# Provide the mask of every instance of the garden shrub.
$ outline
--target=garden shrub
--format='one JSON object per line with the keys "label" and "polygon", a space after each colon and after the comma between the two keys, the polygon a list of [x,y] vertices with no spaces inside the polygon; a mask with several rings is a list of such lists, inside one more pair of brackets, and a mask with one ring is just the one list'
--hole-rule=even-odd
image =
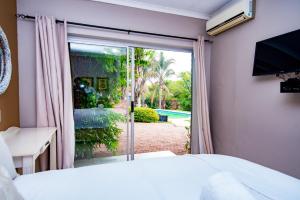
{"label": "garden shrub", "polygon": [[123,130],[119,128],[117,124],[119,122],[125,122],[125,118],[122,114],[116,113],[112,111],[107,110],[107,115],[98,116],[97,121],[104,121],[108,123],[105,127],[93,128],[77,128],[75,131],[76,144],[75,147],[75,159],[83,159],[92,158],[94,150],[100,146],[101,144],[105,145],[106,149],[114,154],[115,154],[118,148],[119,142],[119,137]]}
{"label": "garden shrub", "polygon": [[151,97],[146,97],[145,102],[145,103],[147,106],[147,107],[155,109],[156,108],[158,108],[158,102],[156,101],[158,101],[156,97],[153,102],[152,104],[151,99]]}
{"label": "garden shrub", "polygon": [[148,123],[157,122],[159,119],[158,113],[153,109],[152,108],[136,107],[135,110],[134,114],[134,118],[136,122],[143,122]]}

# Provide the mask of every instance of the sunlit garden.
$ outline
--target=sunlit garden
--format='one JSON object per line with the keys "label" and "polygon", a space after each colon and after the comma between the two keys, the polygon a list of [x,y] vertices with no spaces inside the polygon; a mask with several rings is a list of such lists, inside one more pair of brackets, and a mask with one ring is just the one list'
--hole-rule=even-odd
{"label": "sunlit garden", "polygon": [[[191,112],[191,64],[189,61],[183,67],[180,62],[181,57],[180,53],[191,60],[191,53],[171,52],[140,48],[135,48],[135,62],[134,77],[129,77],[131,70],[127,65],[127,57],[125,48],[121,48],[85,45],[71,44],[70,56],[71,60],[73,84],[74,108],[74,114],[76,134],[76,159],[83,159],[95,157],[118,155],[126,154],[126,131],[128,118],[130,94],[134,94],[134,115],[136,139],[135,149],[137,153],[168,150],[178,154],[183,154],[189,152],[189,135]],[[130,91],[131,82],[134,81],[134,91]]]}

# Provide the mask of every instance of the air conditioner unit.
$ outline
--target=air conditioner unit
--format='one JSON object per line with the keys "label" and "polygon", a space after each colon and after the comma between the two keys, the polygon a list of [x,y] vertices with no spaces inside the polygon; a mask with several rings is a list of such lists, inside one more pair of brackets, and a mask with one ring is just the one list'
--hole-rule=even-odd
{"label": "air conditioner unit", "polygon": [[254,18],[255,12],[255,0],[233,0],[219,10],[207,21],[206,26],[206,30],[208,34],[209,35],[213,36],[223,32],[231,28],[247,21]]}

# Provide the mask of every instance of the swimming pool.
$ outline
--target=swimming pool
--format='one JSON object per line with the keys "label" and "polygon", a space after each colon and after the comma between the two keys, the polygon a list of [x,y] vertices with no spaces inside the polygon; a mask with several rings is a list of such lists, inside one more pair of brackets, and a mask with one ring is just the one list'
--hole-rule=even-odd
{"label": "swimming pool", "polygon": [[159,109],[155,109],[159,115],[166,115],[170,118],[176,119],[185,118],[189,118],[191,117],[191,113],[189,112],[183,111],[169,110]]}

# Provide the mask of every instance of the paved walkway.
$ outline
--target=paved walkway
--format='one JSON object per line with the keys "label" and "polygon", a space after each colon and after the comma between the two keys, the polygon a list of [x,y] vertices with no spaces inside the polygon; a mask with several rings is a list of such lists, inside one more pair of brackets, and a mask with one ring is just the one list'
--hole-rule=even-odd
{"label": "paved walkway", "polygon": [[[162,151],[170,151],[178,155],[186,154],[185,146],[187,139],[187,131],[184,127],[180,126],[176,126],[170,123],[135,123],[135,153],[142,153]],[[120,142],[117,155],[122,155],[126,154],[126,124],[121,124],[118,126],[124,130],[120,137]],[[109,156],[113,155],[111,153],[106,151],[105,147],[101,146],[102,147],[95,151],[95,157]]]}

